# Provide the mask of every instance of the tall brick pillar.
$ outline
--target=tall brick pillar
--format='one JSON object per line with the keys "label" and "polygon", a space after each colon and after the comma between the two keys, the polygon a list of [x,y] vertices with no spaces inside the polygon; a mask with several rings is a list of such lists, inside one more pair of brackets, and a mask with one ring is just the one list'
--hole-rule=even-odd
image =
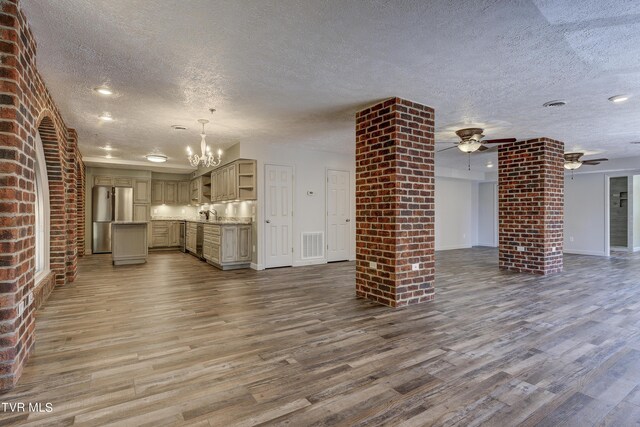
{"label": "tall brick pillar", "polygon": [[564,164],[564,143],[546,138],[541,138],[499,146],[498,158],[499,174],[498,182],[499,194],[499,269],[538,274],[547,274],[562,271],[563,266]]}
{"label": "tall brick pillar", "polygon": [[[391,98],[357,113],[356,118],[356,295],[392,307],[399,307],[433,300],[434,296],[434,133],[434,112],[432,108],[399,98]],[[412,270],[414,263],[418,269]]]}

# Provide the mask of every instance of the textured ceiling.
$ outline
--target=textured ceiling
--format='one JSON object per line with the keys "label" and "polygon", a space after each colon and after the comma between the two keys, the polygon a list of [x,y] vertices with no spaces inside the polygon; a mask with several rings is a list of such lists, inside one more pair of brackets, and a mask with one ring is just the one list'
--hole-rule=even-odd
{"label": "textured ceiling", "polygon": [[[323,150],[354,152],[354,112],[384,97],[399,96],[435,107],[437,141],[454,141],[453,130],[473,124],[484,126],[488,137],[526,137],[546,136],[565,141],[568,150],[584,150],[613,158],[640,155],[640,145],[628,144],[640,138],[640,3],[636,0],[431,1],[415,0],[345,0],[174,1],[112,0],[98,3],[79,0],[25,0],[21,1],[38,43],[38,67],[69,125],[78,129],[81,151],[86,158],[133,162],[144,161],[143,155],[156,150],[170,156],[169,166],[186,167],[185,147],[199,144],[197,118],[213,119],[207,128],[208,141],[228,145],[241,141],[280,143]],[[455,149],[437,155],[439,164],[466,167],[466,158]],[[117,96],[102,98],[90,89],[105,83],[113,87]],[[564,98],[569,104],[561,108],[542,108],[543,102]],[[619,93],[633,96],[626,103],[614,104],[606,99]],[[116,121],[102,124],[96,116],[108,110]],[[106,143],[114,147],[111,160],[104,159]],[[186,125],[189,130],[180,132],[170,129],[173,124]],[[473,158],[478,164],[491,155]],[[211,117],[207,108],[219,110]]]}

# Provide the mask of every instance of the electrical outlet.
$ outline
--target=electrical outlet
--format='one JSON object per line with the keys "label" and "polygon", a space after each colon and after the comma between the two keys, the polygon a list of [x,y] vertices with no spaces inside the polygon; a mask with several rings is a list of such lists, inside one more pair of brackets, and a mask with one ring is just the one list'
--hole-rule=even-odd
{"label": "electrical outlet", "polygon": [[517,251],[522,252],[526,251],[525,250],[525,247],[523,246],[517,246]]}
{"label": "electrical outlet", "polygon": [[377,269],[377,263],[372,261],[369,262],[369,267],[372,269]]}
{"label": "electrical outlet", "polygon": [[21,300],[18,305],[18,311],[17,315],[18,317],[22,315],[24,311],[24,300]]}
{"label": "electrical outlet", "polygon": [[27,296],[27,304],[26,302],[27,307],[32,305],[33,301],[33,292],[29,292]]}
{"label": "electrical outlet", "polygon": [[416,263],[412,264],[412,271],[418,271],[419,269],[419,263]]}
{"label": "electrical outlet", "polygon": [[156,208],[154,208],[153,211],[154,214],[157,214],[158,213],[158,209]]}

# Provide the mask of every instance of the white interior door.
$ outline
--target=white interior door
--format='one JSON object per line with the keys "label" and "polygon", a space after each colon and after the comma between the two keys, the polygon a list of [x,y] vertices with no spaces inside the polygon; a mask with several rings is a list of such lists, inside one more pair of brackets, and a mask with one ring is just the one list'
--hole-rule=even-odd
{"label": "white interior door", "polygon": [[292,168],[288,166],[265,165],[265,268],[288,266],[293,265],[292,216]]}
{"label": "white interior door", "polygon": [[347,171],[331,170],[327,170],[327,198],[326,202],[327,210],[327,262],[349,260],[349,244],[351,236],[350,201],[350,173]]}

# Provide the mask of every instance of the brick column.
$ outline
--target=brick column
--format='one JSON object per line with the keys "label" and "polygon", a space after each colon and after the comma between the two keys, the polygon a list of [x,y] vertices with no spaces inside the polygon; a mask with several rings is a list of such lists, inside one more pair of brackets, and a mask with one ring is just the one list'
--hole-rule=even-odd
{"label": "brick column", "polygon": [[[356,113],[356,295],[392,307],[397,307],[434,300],[434,295],[434,133],[434,110],[429,107],[398,98],[392,98]],[[412,264],[417,264],[418,270],[412,270]]]}
{"label": "brick column", "polygon": [[563,163],[564,143],[546,138],[539,138],[500,146],[498,159],[499,173],[499,269],[538,274],[547,274],[562,271],[563,265],[563,240],[564,174]]}

